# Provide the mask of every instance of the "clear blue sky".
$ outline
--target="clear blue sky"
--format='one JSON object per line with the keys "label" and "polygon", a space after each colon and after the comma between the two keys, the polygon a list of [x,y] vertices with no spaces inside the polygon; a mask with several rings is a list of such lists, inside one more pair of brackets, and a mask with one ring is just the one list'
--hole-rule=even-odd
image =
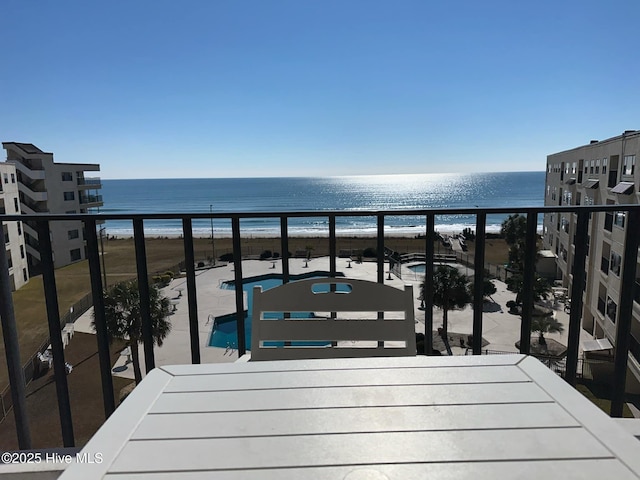
{"label": "clear blue sky", "polygon": [[0,50],[2,63],[0,79],[0,140],[32,143],[54,153],[56,161],[101,163],[102,178],[287,176],[492,171],[545,170],[546,155],[640,127],[640,63],[638,59],[640,4],[639,0],[537,0],[380,1],[320,0],[175,0],[43,1],[1,0]]}

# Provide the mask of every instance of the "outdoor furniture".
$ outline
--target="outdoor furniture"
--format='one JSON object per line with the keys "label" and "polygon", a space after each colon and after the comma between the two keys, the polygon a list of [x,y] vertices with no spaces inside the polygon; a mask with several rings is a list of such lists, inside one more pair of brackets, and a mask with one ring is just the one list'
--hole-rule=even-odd
{"label": "outdoor furniture", "polygon": [[197,478],[258,480],[331,479],[530,479],[551,478],[574,479],[637,479],[640,474],[640,444],[636,438],[534,358],[521,355],[356,358],[166,366],[154,369],[80,451],[91,459],[100,452],[101,463],[74,463],[60,476],[64,480],[93,478]]}
{"label": "outdoor furniture", "polygon": [[[329,278],[314,278],[288,283],[263,292],[260,286],[253,287],[251,360],[276,360],[310,358],[415,355],[416,351],[412,285],[407,285],[403,290],[377,283],[361,280]],[[327,312],[327,318],[307,317],[315,312]],[[341,314],[336,318],[332,318],[332,311]],[[378,318],[378,312],[382,312],[385,318]]]}

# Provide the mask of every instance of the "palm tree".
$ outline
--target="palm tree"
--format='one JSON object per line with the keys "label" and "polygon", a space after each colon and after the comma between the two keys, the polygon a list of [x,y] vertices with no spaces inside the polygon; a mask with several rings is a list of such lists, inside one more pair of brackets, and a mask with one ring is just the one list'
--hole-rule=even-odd
{"label": "palm tree", "polygon": [[[546,299],[552,294],[552,286],[547,280],[541,277],[536,273],[534,273],[533,294],[533,299],[534,303],[540,302],[544,299]],[[507,280],[507,289],[517,294],[516,295],[515,302],[519,307],[522,303],[523,283],[523,274],[517,273],[510,276]]]}
{"label": "palm tree", "polygon": [[551,315],[545,316],[536,316],[532,317],[531,330],[533,333],[538,332],[539,334],[539,339],[538,341],[539,345],[546,345],[546,341],[544,337],[544,333],[562,333],[564,330],[563,324]]}
{"label": "palm tree", "polygon": [[518,271],[522,272],[524,267],[525,237],[526,239],[526,226],[527,222],[526,217],[518,214],[511,215],[501,224],[501,233],[504,237],[506,242],[509,246],[509,263],[511,267]]}
{"label": "palm tree", "polygon": [[[458,269],[449,266],[441,265],[436,270],[433,277],[434,291],[432,292],[434,305],[442,309],[443,313],[442,337],[446,339],[448,330],[448,311],[463,308],[472,301],[472,296],[469,290],[469,281],[467,277],[460,273]],[[423,298],[426,298],[425,286],[424,281],[421,285],[421,293]]]}
{"label": "palm tree", "polygon": [[[140,299],[137,280],[115,284],[104,292],[104,302],[106,327],[110,340],[119,339],[125,340],[131,351],[136,385],[142,380],[138,351],[138,344],[142,342],[142,326],[140,308]],[[171,323],[167,320],[170,313],[170,301],[160,293],[159,288],[153,284],[149,284],[150,312],[154,345],[162,346],[163,341],[171,330]],[[95,312],[92,324],[95,330]]]}

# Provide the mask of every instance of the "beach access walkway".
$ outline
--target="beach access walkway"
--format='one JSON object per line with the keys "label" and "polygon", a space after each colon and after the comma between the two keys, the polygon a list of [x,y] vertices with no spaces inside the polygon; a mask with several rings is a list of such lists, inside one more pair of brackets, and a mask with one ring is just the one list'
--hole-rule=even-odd
{"label": "beach access walkway", "polygon": [[[209,346],[213,325],[212,318],[235,313],[235,290],[219,288],[223,282],[232,281],[234,277],[233,264],[220,264],[215,267],[196,272],[199,337],[202,363],[214,363],[235,362],[239,357],[234,345],[224,348]],[[169,317],[173,328],[161,347],[155,347],[155,361],[157,366],[191,363],[188,317],[188,305],[185,278],[176,278],[162,291],[172,302],[176,311]],[[509,314],[505,304],[516,296],[507,289],[504,283],[494,280],[498,291],[492,297],[495,303],[489,303],[483,315],[483,338],[489,343],[482,348],[499,352],[517,352],[515,345],[520,336],[520,316]],[[402,265],[402,280],[385,272],[385,284],[401,288],[404,284],[412,284],[415,298],[416,333],[424,333],[424,311],[420,309],[420,284],[423,276],[409,269],[407,265]],[[347,278],[375,281],[377,277],[375,262],[357,263],[344,258],[337,258],[337,270]],[[275,274],[281,274],[281,261],[259,260],[245,260],[242,265],[244,278]],[[295,275],[329,270],[328,256],[310,259],[290,259],[290,274]],[[449,311],[448,332],[468,335],[472,333],[472,311],[470,306],[461,311]],[[113,367],[112,374],[134,379],[130,356],[125,351]],[[545,336],[566,345],[568,333],[568,314],[561,309],[555,311],[556,317],[565,327],[563,334],[549,334]],[[75,332],[95,333],[91,326],[92,308],[75,321]],[[433,318],[433,330],[442,325],[442,311],[434,307]],[[468,350],[452,342],[451,346],[453,355],[464,355]],[[581,342],[591,339],[585,331],[581,331]],[[473,275],[473,270],[458,266],[466,275]],[[140,359],[144,358],[143,347],[141,343],[139,347]],[[141,367],[144,375],[144,363]]]}

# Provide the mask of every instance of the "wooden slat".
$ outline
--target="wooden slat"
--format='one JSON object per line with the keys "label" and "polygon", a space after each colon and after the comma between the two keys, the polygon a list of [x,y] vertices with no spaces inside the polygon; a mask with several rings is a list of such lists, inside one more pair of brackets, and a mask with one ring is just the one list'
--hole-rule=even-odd
{"label": "wooden slat", "polygon": [[558,405],[551,403],[525,403],[517,404],[413,406],[391,407],[349,408],[210,413],[168,414],[147,415],[131,437],[136,440],[171,438],[212,438],[277,435],[292,435],[379,432],[464,430],[495,429],[579,427],[579,423]]}
{"label": "wooden slat", "polygon": [[[624,480],[637,479],[635,475],[614,459],[577,459],[575,460],[544,460],[528,461],[524,460],[493,462],[417,463],[386,465],[365,465],[342,467],[323,467],[245,470],[240,473],[236,470],[209,472],[180,472],[180,478],[186,480],[236,480],[240,477],[244,480],[267,480],[271,479],[284,480],[318,480],[337,479],[354,480],[383,478],[409,480],[441,479],[478,480],[514,479],[523,480],[539,480],[546,477],[567,480],[598,480],[609,479]],[[128,473],[125,477],[129,480],[175,480],[177,472],[155,472],[151,474],[139,473]],[[106,475],[107,480],[122,480],[122,475]]]}
{"label": "wooden slat", "polygon": [[247,390],[253,390],[293,388],[347,387],[385,385],[416,385],[494,383],[529,382],[530,378],[515,366],[503,366],[501,367],[479,367],[464,369],[453,367],[445,367],[437,369],[422,369],[418,371],[414,368],[402,368],[374,370],[335,370],[317,371],[311,374],[307,371],[287,372],[286,376],[279,372],[246,373],[241,375],[219,375],[205,376],[197,375],[174,377],[164,392]]}
{"label": "wooden slat", "polygon": [[452,404],[514,403],[551,402],[551,398],[532,383],[509,383],[505,384],[461,384],[453,385],[346,387],[316,388],[301,388],[286,390],[263,390],[259,392],[243,391],[172,393],[161,395],[150,410],[154,413],[272,410],[285,409],[324,408],[359,406],[443,405]]}
{"label": "wooden slat", "polygon": [[271,361],[264,362],[232,363],[215,363],[199,365],[196,370],[190,365],[176,365],[158,367],[176,377],[184,375],[206,376],[211,375],[235,375],[247,372],[279,372],[302,371],[311,372],[321,370],[345,370],[356,369],[360,370],[385,369],[392,369],[400,367],[433,369],[453,367],[465,369],[469,367],[500,366],[516,365],[526,357],[519,354],[511,355],[469,356],[456,356],[454,364],[451,357],[446,356],[438,357],[415,356],[411,357],[366,358],[332,359],[317,360],[313,359],[296,360],[295,362]]}
{"label": "wooden slat", "polygon": [[420,432],[399,432],[364,434],[323,435],[240,438],[134,441],[127,443],[109,471],[114,472],[204,470],[269,468],[427,462],[492,461],[515,459],[521,460],[583,458],[612,458],[613,454],[581,428],[556,429],[495,430]]}

